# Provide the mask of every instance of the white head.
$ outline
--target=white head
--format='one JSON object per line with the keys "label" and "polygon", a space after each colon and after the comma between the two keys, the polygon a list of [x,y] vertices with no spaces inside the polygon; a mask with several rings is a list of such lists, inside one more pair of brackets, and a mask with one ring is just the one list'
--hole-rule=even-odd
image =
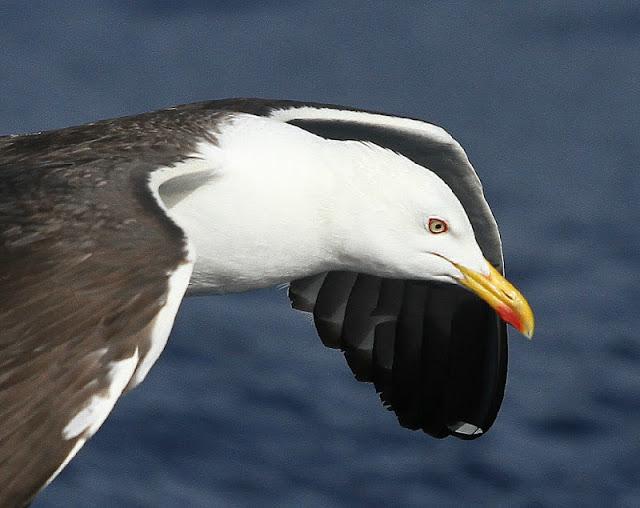
{"label": "white head", "polygon": [[449,186],[432,172],[393,152],[371,145],[361,144],[357,147],[342,143],[343,147],[351,150],[352,155],[359,149],[363,154],[363,159],[357,157],[348,168],[340,168],[340,179],[347,192],[338,192],[338,221],[332,224],[331,231],[338,231],[337,248],[344,269],[369,273],[387,277],[420,280],[433,280],[463,285],[483,299],[497,311],[502,318],[530,337],[534,328],[533,314],[526,300],[484,257],[475,237],[473,228],[462,205]]}
{"label": "white head", "polygon": [[489,267],[475,239],[474,232],[463,206],[448,186],[434,173],[393,152],[375,146],[358,143],[349,148],[362,151],[369,162],[342,169],[340,180],[345,188],[338,197],[338,206],[342,209],[332,227],[332,231],[339,231],[338,248],[349,268],[369,271],[373,274],[399,278],[434,280],[453,283],[463,276],[452,262],[468,267],[484,275],[489,275]]}
{"label": "white head", "polygon": [[[171,208],[168,212],[185,230],[195,246],[197,256],[192,283],[196,290],[231,291],[271,285],[330,270],[350,270],[391,278],[434,280],[465,285],[492,305],[504,318],[529,334],[533,325],[531,312],[523,297],[486,261],[477,243],[467,214],[451,189],[434,173],[391,151],[369,143],[327,140],[282,122],[240,114],[218,134],[218,145],[201,146],[199,163],[192,171],[202,171],[203,166],[212,168],[211,178]],[[173,174],[184,174],[185,168],[173,168]]]}

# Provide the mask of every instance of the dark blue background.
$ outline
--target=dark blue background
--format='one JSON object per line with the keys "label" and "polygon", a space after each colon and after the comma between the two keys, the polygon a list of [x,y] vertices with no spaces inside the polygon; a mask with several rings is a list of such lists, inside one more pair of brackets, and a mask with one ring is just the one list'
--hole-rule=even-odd
{"label": "dark blue background", "polygon": [[382,410],[372,386],[356,383],[339,353],[323,348],[306,316],[290,311],[284,291],[185,300],[167,350],[142,386],[124,398],[98,434],[35,504],[38,508],[78,506],[413,506],[470,503],[493,505],[640,505],[640,423],[639,258],[640,8],[636,2],[560,1],[539,2],[311,1],[124,2],[2,2],[0,8],[0,133],[15,133],[53,128],[193,101],[232,96],[257,96],[333,102],[421,117],[445,127],[463,144],[484,182],[486,194],[501,227],[509,275],[528,296],[537,314],[538,331],[532,344],[512,333],[509,383],[503,409],[491,432],[478,441],[437,440],[399,428],[392,413]]}

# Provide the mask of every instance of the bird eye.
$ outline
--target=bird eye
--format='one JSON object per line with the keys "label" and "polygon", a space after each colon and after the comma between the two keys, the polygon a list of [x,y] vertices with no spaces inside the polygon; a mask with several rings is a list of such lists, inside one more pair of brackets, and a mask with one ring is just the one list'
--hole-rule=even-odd
{"label": "bird eye", "polygon": [[428,229],[431,233],[436,234],[445,233],[448,229],[448,224],[444,220],[436,218],[430,218],[428,222]]}

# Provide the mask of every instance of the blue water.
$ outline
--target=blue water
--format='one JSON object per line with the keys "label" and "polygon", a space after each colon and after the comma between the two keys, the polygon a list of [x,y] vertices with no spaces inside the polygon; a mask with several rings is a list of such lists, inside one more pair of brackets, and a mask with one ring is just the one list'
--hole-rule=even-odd
{"label": "blue water", "polygon": [[444,126],[463,143],[483,180],[486,194],[501,227],[509,275],[527,295],[537,314],[538,331],[532,344],[512,333],[509,382],[501,413],[490,433],[475,442],[439,441],[398,427],[393,414],[383,410],[372,387],[355,382],[340,353],[322,348],[307,317],[290,310],[284,293],[275,289],[240,295],[185,300],[168,348],[143,385],[122,400],[106,424],[34,505],[39,508],[79,506],[165,507],[180,506],[410,506],[475,504],[497,506],[640,506],[640,291],[637,274],[640,270],[640,172],[640,5],[636,2],[561,1],[505,3],[397,1],[180,1],[139,2],[3,2],[0,6],[0,132],[8,133],[57,127],[204,99],[232,96],[264,96],[341,103],[422,117]]}

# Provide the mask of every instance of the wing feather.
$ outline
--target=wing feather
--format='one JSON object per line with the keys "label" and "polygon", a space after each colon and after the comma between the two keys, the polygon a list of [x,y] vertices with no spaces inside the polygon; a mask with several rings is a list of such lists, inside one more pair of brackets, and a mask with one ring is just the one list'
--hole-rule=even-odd
{"label": "wing feather", "polygon": [[341,340],[343,324],[349,296],[356,280],[356,274],[347,272],[329,272],[326,276],[319,292],[313,312],[315,325],[325,346],[333,348],[340,348],[342,344]]}
{"label": "wing feather", "polygon": [[[187,284],[191,262],[183,232],[165,216],[147,184],[149,172],[174,160],[176,150],[164,150],[153,142],[167,133],[154,127],[152,118],[147,130],[140,129],[140,118],[111,121],[46,133],[0,139],[0,391],[0,505],[26,505],[57,474],[101,424],[129,382],[137,366],[157,340],[166,339]],[[162,335],[154,328],[159,314],[169,306],[171,315],[164,318]],[[175,285],[170,283],[175,272],[181,275]],[[135,138],[145,131],[149,139]],[[131,152],[131,142],[139,143]]]}
{"label": "wing feather", "polygon": [[341,338],[341,342],[347,362],[358,380],[372,382],[373,348],[375,328],[375,321],[371,319],[372,312],[376,309],[381,282],[380,278],[362,274],[358,274],[348,297]]}

